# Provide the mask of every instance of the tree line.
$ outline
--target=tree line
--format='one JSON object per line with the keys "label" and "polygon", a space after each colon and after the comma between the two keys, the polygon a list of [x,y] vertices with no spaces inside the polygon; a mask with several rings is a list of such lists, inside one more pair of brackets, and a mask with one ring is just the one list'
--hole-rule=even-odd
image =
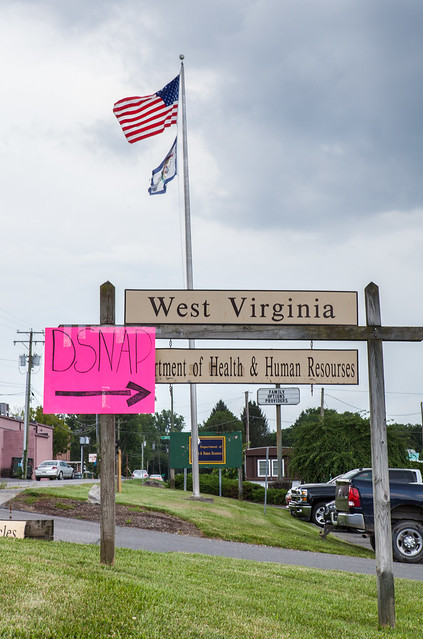
{"label": "tree line", "polygon": [[[289,464],[290,473],[300,477],[302,481],[326,481],[341,473],[354,468],[371,466],[370,429],[370,420],[359,413],[346,412],[340,413],[332,409],[326,409],[322,417],[320,409],[312,408],[302,411],[294,424],[282,431],[282,446],[292,448]],[[149,473],[159,473],[168,476],[168,452],[169,440],[163,438],[171,433],[190,429],[183,417],[168,410],[164,410],[151,415],[116,415],[117,446],[122,450],[122,473],[128,476],[136,468],[141,468],[142,460]],[[91,452],[98,452],[97,445],[98,432],[95,415],[44,415],[40,405],[31,414],[32,420],[54,426],[53,445],[53,456],[71,450],[71,460],[80,460],[80,437],[90,437],[90,444],[85,447],[85,458]],[[410,462],[408,451],[412,449],[422,453],[422,426],[418,424],[405,424],[394,423],[387,426],[389,463],[391,467],[411,467],[417,462]],[[213,408],[208,418],[199,425],[199,433],[241,431],[245,448],[247,411],[245,406],[238,417],[229,409],[223,400],[219,400]],[[267,417],[256,402],[248,401],[248,414],[249,448],[276,446],[276,432],[270,431]],[[87,469],[95,471],[95,466],[89,464]]]}

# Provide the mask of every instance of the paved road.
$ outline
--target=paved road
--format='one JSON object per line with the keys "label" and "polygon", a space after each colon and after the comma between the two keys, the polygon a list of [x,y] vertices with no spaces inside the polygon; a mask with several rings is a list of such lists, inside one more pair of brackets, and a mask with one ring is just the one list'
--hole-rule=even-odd
{"label": "paved road", "polygon": [[[336,570],[376,575],[375,560],[344,556],[300,551],[185,536],[126,527],[116,527],[116,548],[120,547],[157,552],[176,552],[197,553],[214,556],[220,556],[264,562],[268,562],[332,570]],[[100,524],[78,520],[56,517],[54,521],[54,536],[56,541],[63,541],[99,545],[100,541]],[[413,565],[394,563],[394,576],[415,580],[423,580],[423,565]],[[40,515],[15,511],[13,515],[13,519],[38,519]],[[7,519],[10,511],[6,508],[0,508],[0,519]]]}
{"label": "paved road", "polygon": [[[335,570],[374,575],[376,574],[376,564],[374,560],[354,557],[309,552],[200,538],[172,534],[127,527],[116,526],[116,547],[119,547],[156,552],[175,552],[196,553],[213,556],[220,556],[264,562],[268,562],[309,567],[327,570]],[[64,518],[54,517],[54,539],[58,541],[99,545],[100,541],[100,526],[96,523]],[[410,564],[394,563],[394,576],[404,578],[423,581],[423,564],[414,565]],[[13,497],[20,489],[9,487],[0,491],[0,505]],[[13,519],[37,519],[45,516],[19,511],[13,511]],[[8,509],[0,506],[0,519],[8,519],[10,514]]]}

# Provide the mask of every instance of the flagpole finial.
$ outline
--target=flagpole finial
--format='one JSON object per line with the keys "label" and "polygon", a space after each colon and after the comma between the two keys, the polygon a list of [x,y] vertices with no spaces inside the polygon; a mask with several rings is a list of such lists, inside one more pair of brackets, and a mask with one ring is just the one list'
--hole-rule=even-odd
{"label": "flagpole finial", "polygon": [[179,56],[180,60],[184,60],[184,56],[185,58],[184,54],[180,54]]}

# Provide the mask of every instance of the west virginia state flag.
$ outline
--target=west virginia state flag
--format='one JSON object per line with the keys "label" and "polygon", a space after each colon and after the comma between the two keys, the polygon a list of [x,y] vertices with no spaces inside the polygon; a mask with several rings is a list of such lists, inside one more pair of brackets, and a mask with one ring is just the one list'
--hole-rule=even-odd
{"label": "west virginia state flag", "polygon": [[152,173],[151,184],[149,190],[150,195],[166,193],[166,184],[173,179],[177,172],[177,137],[175,140],[169,152],[163,161]]}

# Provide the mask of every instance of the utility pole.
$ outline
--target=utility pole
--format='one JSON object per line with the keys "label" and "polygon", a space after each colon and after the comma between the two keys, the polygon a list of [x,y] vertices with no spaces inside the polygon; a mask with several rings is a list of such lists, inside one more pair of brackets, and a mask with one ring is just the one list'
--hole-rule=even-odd
{"label": "utility pole", "polygon": [[[282,458],[282,440],[281,417],[281,405],[277,403],[276,408],[276,415],[277,437],[277,478],[280,482],[283,478],[282,465],[283,467]],[[275,387],[280,389],[280,384],[276,384]]]}
{"label": "utility pole", "polygon": [[246,449],[250,448],[249,447],[250,440],[249,423],[249,405],[248,398],[249,392],[245,390],[245,403],[246,423]]}
{"label": "utility pole", "polygon": [[21,331],[17,330],[18,335],[22,333],[29,336],[28,340],[15,340],[13,344],[22,343],[28,348],[28,356],[21,356],[27,359],[28,369],[27,367],[25,401],[24,422],[24,430],[22,460],[22,478],[27,480],[28,464],[28,451],[29,429],[30,404],[31,400],[31,373],[33,367],[40,364],[40,356],[32,353],[32,348],[34,344],[40,343],[44,343],[44,340],[34,340],[33,336],[38,334],[44,336],[44,332],[42,331],[37,332],[30,329],[30,331]]}
{"label": "utility pole", "polygon": [[320,416],[323,421],[324,417],[324,387],[322,387],[321,390],[321,401],[320,412]]}
{"label": "utility pole", "polygon": [[[170,432],[174,432],[174,402],[173,391],[173,387],[172,383],[169,387],[170,396],[171,404],[171,417]],[[175,469],[170,467],[168,462],[168,469],[170,486],[173,490],[175,487]],[[169,455],[168,457],[168,461],[169,461]],[[170,345],[171,347],[171,343],[170,341]]]}
{"label": "utility pole", "polygon": [[[144,470],[144,448],[146,445],[146,441],[144,438],[141,447],[141,469]],[[144,479],[143,477],[142,479]]]}
{"label": "utility pole", "polygon": [[245,478],[247,475],[247,455],[246,453],[249,447],[249,411],[248,398],[249,392],[245,390],[245,409],[246,431],[245,437],[246,441],[246,445],[244,463],[244,472]]}

